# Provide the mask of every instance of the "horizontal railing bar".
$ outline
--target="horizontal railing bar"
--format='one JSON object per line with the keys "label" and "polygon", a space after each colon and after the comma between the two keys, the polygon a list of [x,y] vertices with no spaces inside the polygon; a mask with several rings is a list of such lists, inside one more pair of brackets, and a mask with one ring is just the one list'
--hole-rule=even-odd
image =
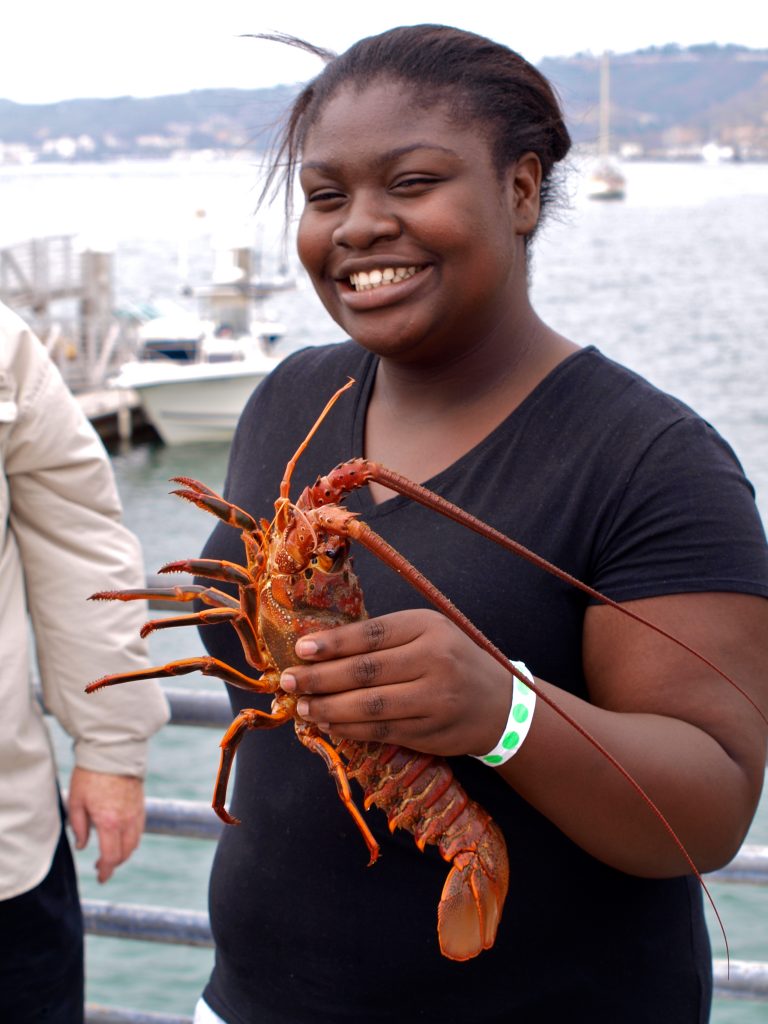
{"label": "horizontal railing bar", "polygon": [[[224,825],[207,802],[146,797],[147,818],[145,831],[152,834],[164,834],[191,838],[218,839]],[[706,876],[709,881],[721,883],[733,883],[768,884],[768,847],[754,844],[746,844],[729,865]]]}
{"label": "horizontal railing bar", "polygon": [[85,1009],[85,1024],[193,1024],[193,1017],[156,1012],[148,1012],[125,1008],[111,1007],[88,1003]]}
{"label": "horizontal railing bar", "polygon": [[706,879],[716,882],[761,884],[768,884],[768,846],[755,844],[745,844],[736,856],[728,865],[717,871],[708,874]]}
{"label": "horizontal railing bar", "polygon": [[86,932],[97,936],[213,948],[213,942],[207,913],[173,908],[111,902],[91,899],[82,899],[82,906]]}
{"label": "horizontal railing bar", "polygon": [[714,981],[714,992],[716,996],[723,998],[758,999],[763,1000],[768,999],[768,962],[733,960],[715,959],[713,963]]}
{"label": "horizontal railing bar", "polygon": [[[126,904],[120,904],[88,899],[82,902],[87,933],[93,935],[212,948],[213,942],[207,915],[200,912]],[[721,998],[768,999],[768,963],[748,961],[715,959],[713,963],[715,994]],[[105,1018],[103,1024],[107,1024],[111,1018]],[[134,1018],[114,1018],[126,1020]]]}
{"label": "horizontal railing bar", "polygon": [[229,725],[234,717],[230,704],[225,692],[205,691],[195,691],[190,689],[167,687],[164,691],[171,708],[171,725],[188,725],[218,728]]}
{"label": "horizontal railing bar", "polygon": [[190,838],[208,839],[217,840],[224,826],[209,804],[201,801],[196,801],[147,797],[145,801],[146,818],[145,829],[147,833]]}

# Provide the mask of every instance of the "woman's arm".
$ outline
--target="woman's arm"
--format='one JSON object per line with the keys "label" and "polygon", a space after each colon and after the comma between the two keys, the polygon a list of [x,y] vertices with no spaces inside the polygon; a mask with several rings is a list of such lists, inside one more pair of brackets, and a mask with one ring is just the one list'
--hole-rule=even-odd
{"label": "woman's arm", "polygon": [[[709,668],[665,638],[609,608],[598,606],[588,609],[584,633],[584,663],[592,704],[537,678],[537,685],[609,750],[666,815],[700,871],[713,870],[734,856],[754,815],[765,771],[766,724],[746,699]],[[282,686],[304,694],[298,711],[340,737],[391,742],[442,755],[483,753],[496,743],[506,721],[511,698],[511,675],[442,616],[432,611],[409,611],[346,626],[299,641],[296,652],[312,663],[288,669]],[[519,753],[498,770],[516,791],[593,856],[621,870],[644,876],[669,876],[689,871],[685,858],[651,810],[616,767],[540,699],[528,737]],[[768,600],[747,595],[714,593],[655,598],[631,603],[637,611],[687,642],[725,670],[764,710],[768,708]]]}

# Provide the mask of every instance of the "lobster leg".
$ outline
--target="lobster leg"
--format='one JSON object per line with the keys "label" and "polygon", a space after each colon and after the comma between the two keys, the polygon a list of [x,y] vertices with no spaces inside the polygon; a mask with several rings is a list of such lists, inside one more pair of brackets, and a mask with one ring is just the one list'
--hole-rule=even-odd
{"label": "lobster leg", "polygon": [[215,515],[228,524],[249,532],[257,532],[259,524],[246,511],[227,501],[215,492],[198,481],[184,477],[173,477],[172,481],[185,485],[183,489],[178,489],[170,492],[180,497]]}
{"label": "lobster leg", "polygon": [[[285,706],[269,713],[250,708],[244,709],[238,714],[230,725],[220,743],[221,755],[212,804],[213,811],[227,824],[240,824],[240,820],[230,815],[225,806],[228,784],[234,758],[240,743],[247,732],[253,729],[274,728],[281,726],[292,718],[292,707]],[[274,673],[268,673],[272,677],[268,684],[272,693],[277,686],[279,679]]]}
{"label": "lobster leg", "polygon": [[297,720],[295,730],[302,744],[323,759],[329,772],[334,779],[340,799],[353,819],[363,837],[370,854],[369,867],[377,860],[379,853],[379,845],[371,833],[361,813],[354,802],[350,789],[346,767],[343,761],[334,747],[319,735],[314,727],[302,724]]}
{"label": "lobster leg", "polygon": [[137,671],[105,676],[89,684],[85,689],[88,694],[109,686],[134,681],[173,677],[198,671],[204,675],[219,678],[239,688],[250,692],[269,693],[276,689],[277,681],[266,677],[259,679],[250,678],[215,658],[209,657],[199,657],[170,662],[164,665]]}
{"label": "lobster leg", "polygon": [[184,616],[169,617],[148,621],[141,627],[140,636],[144,638],[158,630],[185,625],[209,625],[243,618],[239,601],[215,589],[192,585],[185,587],[127,590],[112,592],[100,592],[90,596],[89,600],[116,600],[127,601],[145,599],[173,601],[175,603],[189,602],[197,598],[214,607],[210,610],[204,610]]}
{"label": "lobster leg", "polygon": [[214,611],[203,610],[186,616],[151,620],[142,627],[140,634],[143,638],[158,630],[187,625],[209,625],[229,621],[237,631],[241,639],[249,663],[258,670],[266,669],[267,664],[253,624],[255,617],[255,600],[251,577],[242,567],[226,562],[198,559],[170,563],[160,568],[159,573],[186,572],[198,572],[211,578],[238,584],[240,600],[215,588],[191,584],[176,587],[100,592],[90,596],[89,600],[121,600],[154,599],[178,602],[188,602],[196,599],[218,610]]}
{"label": "lobster leg", "polygon": [[163,588],[130,589],[117,591],[97,592],[90,596],[88,600],[119,600],[123,601],[140,600],[164,600],[180,603],[190,602],[196,599],[214,607],[220,607],[239,608],[239,602],[234,598],[215,588],[210,588],[198,585],[188,584],[189,585]]}
{"label": "lobster leg", "polygon": [[166,564],[158,570],[159,574],[181,573],[182,572],[249,587],[253,582],[247,571],[241,566],[230,562],[208,559],[185,559]]}
{"label": "lobster leg", "polygon": [[[255,580],[243,566],[224,561],[208,559],[188,559],[166,564],[159,570],[160,574],[185,572],[238,585],[239,600],[212,588],[211,593],[221,594],[228,607],[239,609],[237,614],[232,616],[230,620],[241,640],[248,663],[259,670],[266,669],[268,664],[254,624],[258,618]],[[180,619],[171,621],[168,625],[196,624],[205,625],[225,620],[226,616],[210,617],[200,613],[200,619],[190,619],[188,623]],[[162,624],[155,628],[165,628]],[[244,534],[244,540],[250,535]]]}
{"label": "lobster leg", "polygon": [[165,617],[160,619],[150,620],[143,625],[140,631],[141,638],[145,638],[150,634],[160,630],[182,626],[191,625],[199,626],[216,624],[224,622],[232,622],[241,617],[241,611],[232,609],[210,609],[182,616]]}

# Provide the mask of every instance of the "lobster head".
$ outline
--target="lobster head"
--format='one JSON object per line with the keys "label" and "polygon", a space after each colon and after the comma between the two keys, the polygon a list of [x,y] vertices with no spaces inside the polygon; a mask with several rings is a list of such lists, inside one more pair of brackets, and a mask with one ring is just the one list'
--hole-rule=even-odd
{"label": "lobster head", "polygon": [[324,529],[317,523],[314,509],[304,510],[286,501],[278,501],[275,516],[266,540],[267,550],[260,582],[259,614],[261,634],[276,664],[281,668],[296,663],[295,642],[300,636],[367,617],[360,586],[351,564],[349,540]]}

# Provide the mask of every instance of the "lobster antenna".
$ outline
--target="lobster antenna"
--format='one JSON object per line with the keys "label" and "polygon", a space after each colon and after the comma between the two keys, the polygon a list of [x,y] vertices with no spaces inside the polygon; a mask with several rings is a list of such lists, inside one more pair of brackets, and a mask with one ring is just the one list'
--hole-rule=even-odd
{"label": "lobster antenna", "polygon": [[364,523],[355,521],[349,524],[348,536],[358,541],[373,554],[394,569],[480,647],[488,653],[503,667],[532,690],[537,696],[574,729],[616,769],[635,791],[657,819],[682,855],[701,887],[713,911],[724,940],[728,970],[730,969],[730,949],[724,924],[713,897],[690,853],[663,812],[641,785],[611,752],[554,699],[521,673],[497,647],[448,598],[402,555]]}
{"label": "lobster antenna", "polygon": [[395,472],[377,464],[375,479],[399,493],[411,498],[435,510],[498,544],[505,549],[585,593],[590,597],[653,630],[693,656],[716,673],[739,693],[754,709],[763,721],[768,725],[768,717],[746,690],[714,663],[678,637],[583,582],[487,524],[481,522],[440,495],[432,492]]}
{"label": "lobster antenna", "polygon": [[354,378],[350,377],[345,385],[338,389],[327,403],[314,424],[292,458],[288,462],[280,487],[280,495],[279,502],[284,502],[288,500],[291,480],[294,469],[299,458],[304,451],[329,412],[341,395],[356,383]]}

